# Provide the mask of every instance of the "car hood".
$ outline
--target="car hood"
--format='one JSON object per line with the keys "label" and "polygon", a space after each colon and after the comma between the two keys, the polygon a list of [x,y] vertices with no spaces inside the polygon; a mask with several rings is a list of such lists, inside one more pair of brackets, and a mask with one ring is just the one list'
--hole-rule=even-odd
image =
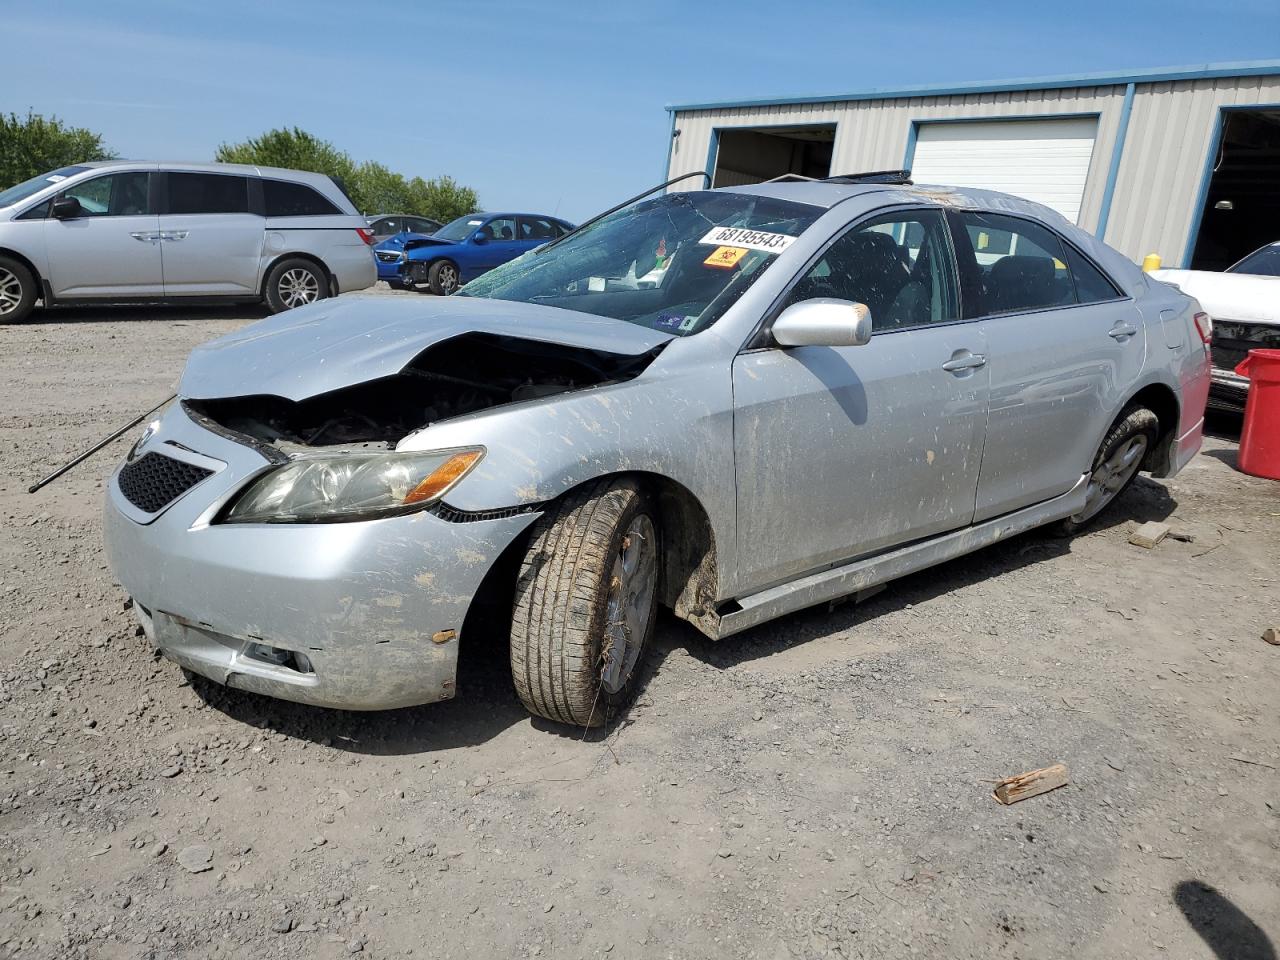
{"label": "car hood", "polygon": [[1149,274],[1155,279],[1173,284],[1186,294],[1195,298],[1213,320],[1274,324],[1280,327],[1280,277],[1202,271],[1161,269]]}
{"label": "car hood", "polygon": [[516,302],[466,297],[407,298],[349,295],[280,314],[198,347],[190,356],[178,388],[179,395],[192,400],[271,394],[295,401],[398,373],[427,348],[453,337],[471,333],[484,333],[636,357],[670,341],[673,335],[617,320],[558,308]]}
{"label": "car hood", "polygon": [[410,241],[426,240],[430,239],[427,235],[410,232],[404,232],[390,236],[374,245],[374,250],[380,250],[399,251],[404,249],[405,245]]}

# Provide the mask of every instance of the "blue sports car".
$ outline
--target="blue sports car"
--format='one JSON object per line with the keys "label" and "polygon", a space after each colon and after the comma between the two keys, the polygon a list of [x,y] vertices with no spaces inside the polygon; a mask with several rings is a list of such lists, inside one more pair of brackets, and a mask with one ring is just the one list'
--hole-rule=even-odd
{"label": "blue sports car", "polygon": [[401,289],[404,285],[400,275],[400,267],[404,259],[404,245],[411,240],[425,239],[431,235],[417,232],[404,231],[383,239],[374,245],[373,250],[377,268],[377,278],[387,282],[393,287]]}
{"label": "blue sports car", "polygon": [[[509,213],[482,213],[458,218],[428,237],[410,236],[400,242],[402,257],[396,265],[398,284],[417,290],[426,285],[436,295],[448,295],[470,280],[572,230],[572,225],[560,219],[545,215]],[[378,246],[380,250],[399,238],[394,237]],[[385,264],[379,251],[379,277]]]}

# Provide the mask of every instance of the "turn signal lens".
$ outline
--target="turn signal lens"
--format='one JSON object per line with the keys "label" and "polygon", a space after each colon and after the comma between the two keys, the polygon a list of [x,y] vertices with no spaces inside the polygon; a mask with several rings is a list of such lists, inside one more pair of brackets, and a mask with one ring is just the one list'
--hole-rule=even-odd
{"label": "turn signal lens", "polygon": [[408,505],[437,499],[454,484],[462,478],[481,458],[481,451],[465,451],[453,455],[416,486],[404,497],[403,504]]}
{"label": "turn signal lens", "polygon": [[1207,345],[1211,344],[1213,328],[1212,320],[1208,314],[1203,312],[1199,312],[1194,315],[1193,319],[1197,330],[1204,344]]}

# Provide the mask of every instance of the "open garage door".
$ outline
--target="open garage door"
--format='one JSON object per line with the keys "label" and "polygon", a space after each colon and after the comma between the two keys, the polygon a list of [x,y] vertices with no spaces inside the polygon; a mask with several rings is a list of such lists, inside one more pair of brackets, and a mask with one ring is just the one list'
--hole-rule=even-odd
{"label": "open garage door", "polygon": [[741,185],[762,182],[786,174],[798,174],[816,179],[829,176],[835,133],[835,124],[783,127],[723,129],[719,131],[713,174],[713,186],[718,187]]}
{"label": "open garage door", "polygon": [[1059,120],[925,122],[919,124],[911,174],[915,183],[991,189],[1016,195],[1049,206],[1074,223],[1078,221],[1096,135],[1096,118],[1075,118]]}
{"label": "open garage door", "polygon": [[1221,271],[1257,248],[1280,239],[1280,111],[1231,110],[1225,113],[1220,144],[1213,167],[1190,265],[1190,269]]}

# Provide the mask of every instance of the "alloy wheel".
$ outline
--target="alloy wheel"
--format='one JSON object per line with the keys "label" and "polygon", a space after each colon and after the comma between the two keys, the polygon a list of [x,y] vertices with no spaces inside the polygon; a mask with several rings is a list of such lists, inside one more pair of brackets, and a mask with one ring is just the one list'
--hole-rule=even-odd
{"label": "alloy wheel", "polygon": [[456,269],[450,264],[446,263],[441,265],[438,274],[440,285],[446,294],[450,294],[458,287],[458,274]]}
{"label": "alloy wheel", "polygon": [[1095,468],[1089,479],[1084,510],[1071,518],[1075,523],[1083,523],[1095,516],[1113,500],[1138,470],[1148,449],[1149,441],[1145,434],[1137,434],[1123,443],[1102,463]]}
{"label": "alloy wheel", "polygon": [[278,291],[280,299],[286,308],[290,309],[312,303],[319,299],[320,285],[318,277],[312,272],[304,268],[294,268],[287,271],[282,275],[278,284]]}
{"label": "alloy wheel", "polygon": [[601,655],[600,678],[603,689],[610,694],[617,694],[625,687],[639,659],[654,611],[652,599],[656,588],[657,555],[655,529],[647,514],[640,513],[634,517],[623,537],[612,567],[606,603],[606,631]]}
{"label": "alloy wheel", "polygon": [[23,294],[21,282],[17,276],[9,270],[0,268],[0,316],[5,316],[17,310],[22,300]]}

